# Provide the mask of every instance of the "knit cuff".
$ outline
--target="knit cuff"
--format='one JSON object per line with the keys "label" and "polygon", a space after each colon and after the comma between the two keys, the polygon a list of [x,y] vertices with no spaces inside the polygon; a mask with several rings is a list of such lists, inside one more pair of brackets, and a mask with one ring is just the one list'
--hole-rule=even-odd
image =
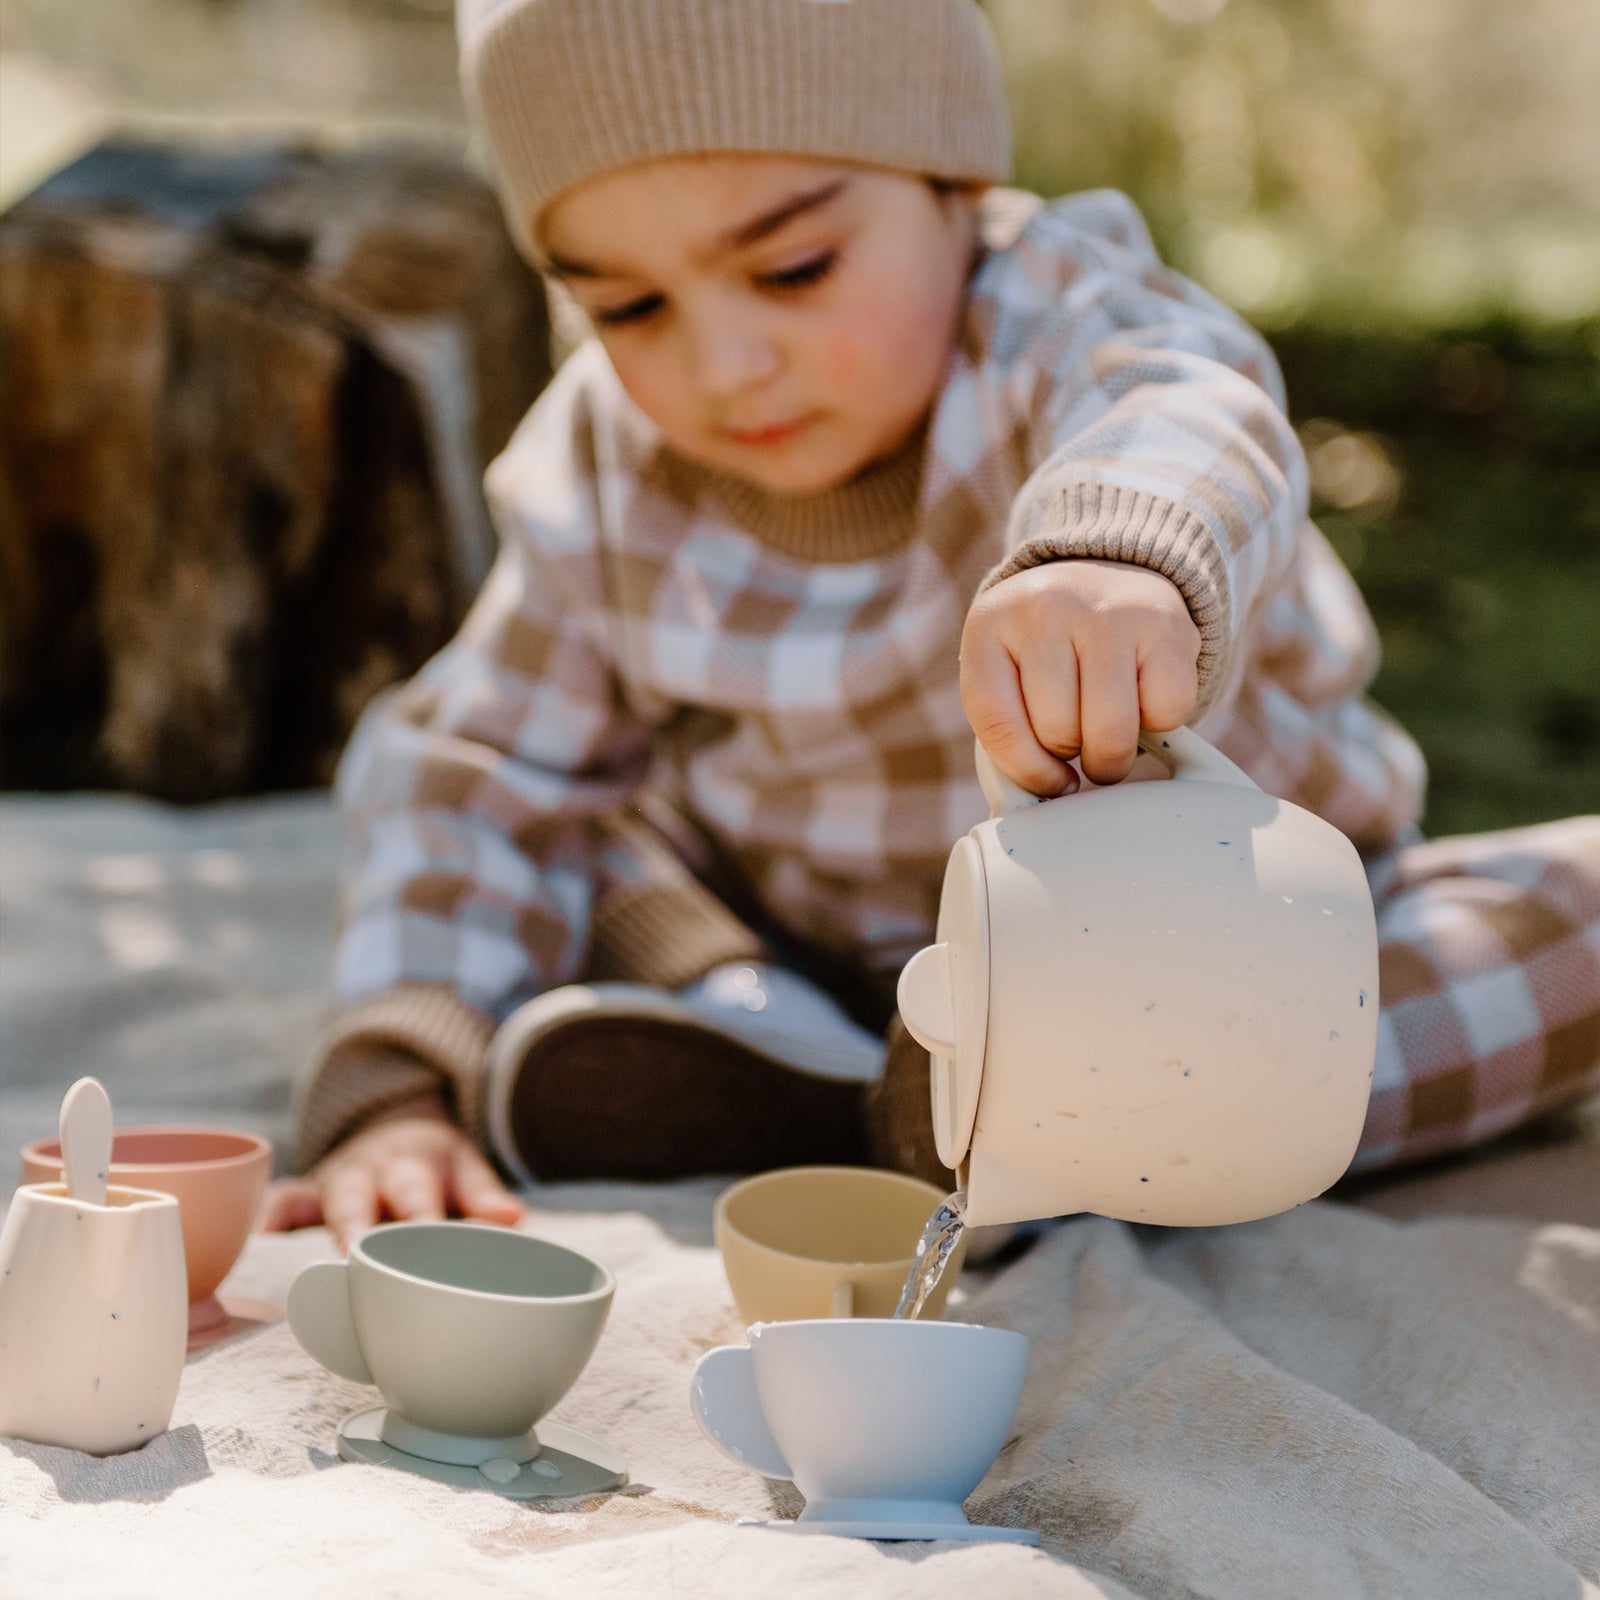
{"label": "knit cuff", "polygon": [[1118,561],[1143,566],[1166,577],[1179,589],[1201,637],[1198,670],[1199,697],[1192,721],[1208,710],[1227,680],[1231,654],[1229,582],[1224,555],[1212,531],[1198,514],[1181,504],[1150,493],[1117,486],[1077,482],[1057,488],[1028,516],[1031,528],[1025,542],[985,576],[980,592],[1013,575],[1054,560],[1078,558]]}
{"label": "knit cuff", "polygon": [[590,977],[646,983],[669,991],[684,987],[726,961],[764,959],[768,953],[760,937],[698,881],[687,877],[675,882],[647,882],[616,886],[595,905]]}
{"label": "knit cuff", "polygon": [[410,984],[350,1005],[336,1017],[324,1035],[311,1068],[297,1087],[294,1121],[297,1151],[302,1170],[383,1112],[427,1092],[441,1092],[450,1103],[457,1123],[476,1138],[481,1129],[483,1068],[494,1025],[488,1016],[466,1005],[447,986]]}

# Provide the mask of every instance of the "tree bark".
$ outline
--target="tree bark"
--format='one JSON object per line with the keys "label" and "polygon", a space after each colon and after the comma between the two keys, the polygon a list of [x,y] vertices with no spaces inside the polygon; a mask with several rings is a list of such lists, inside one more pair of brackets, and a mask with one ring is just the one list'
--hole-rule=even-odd
{"label": "tree bark", "polygon": [[514,254],[490,189],[450,160],[397,152],[331,157],[285,150],[215,156],[115,145],[93,152],[0,219],[0,782],[10,788],[113,787],[186,802],[327,782],[356,715],[377,690],[414,670],[453,633],[493,554],[478,478],[549,376],[547,315],[539,280]]}

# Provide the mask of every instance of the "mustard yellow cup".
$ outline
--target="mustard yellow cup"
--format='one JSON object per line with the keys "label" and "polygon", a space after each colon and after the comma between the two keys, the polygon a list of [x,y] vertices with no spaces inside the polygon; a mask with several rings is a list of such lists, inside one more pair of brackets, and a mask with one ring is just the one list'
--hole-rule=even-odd
{"label": "mustard yellow cup", "polygon": [[[947,1192],[916,1178],[882,1170],[841,1166],[808,1166],[774,1170],[742,1180],[722,1193],[714,1210],[714,1233],[735,1303],[747,1323],[838,1317],[892,1317],[923,1230]],[[963,1239],[954,1251],[940,1285],[920,1314],[925,1321],[939,1317],[966,1253]]]}

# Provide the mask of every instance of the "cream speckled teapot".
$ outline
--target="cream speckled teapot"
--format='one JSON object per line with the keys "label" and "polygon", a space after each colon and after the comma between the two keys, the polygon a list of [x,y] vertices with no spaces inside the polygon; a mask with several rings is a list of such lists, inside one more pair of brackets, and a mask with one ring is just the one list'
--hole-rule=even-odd
{"label": "cream speckled teapot", "polygon": [[899,1010],[908,1029],[931,1052],[934,1129],[940,1157],[962,1177],[970,1223],[1005,1222],[1084,1211],[1140,1222],[1180,1225],[1230,1224],[1281,1212],[1321,1193],[1345,1171],[1357,1145],[1370,1090],[1378,1024],[1377,941],[1371,893],[1357,852],[1341,832],[1308,811],[1270,796],[1191,730],[1141,735],[1141,745],[1171,769],[1172,781],[1127,783],[1043,801],[1006,780],[979,748],[979,777],[995,814],[956,843],[945,874],[936,940],[909,961],[899,981]]}

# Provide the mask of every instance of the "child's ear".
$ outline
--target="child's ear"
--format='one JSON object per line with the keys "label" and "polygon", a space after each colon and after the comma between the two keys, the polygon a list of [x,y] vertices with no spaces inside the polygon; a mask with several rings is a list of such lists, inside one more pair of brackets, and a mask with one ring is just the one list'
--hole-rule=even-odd
{"label": "child's ear", "polygon": [[965,237],[973,250],[978,246],[980,208],[983,198],[993,186],[983,181],[932,180],[935,194],[949,219]]}
{"label": "child's ear", "polygon": [[993,186],[985,180],[962,181],[936,178],[929,180],[935,194],[945,206],[966,214],[975,221],[983,197]]}

